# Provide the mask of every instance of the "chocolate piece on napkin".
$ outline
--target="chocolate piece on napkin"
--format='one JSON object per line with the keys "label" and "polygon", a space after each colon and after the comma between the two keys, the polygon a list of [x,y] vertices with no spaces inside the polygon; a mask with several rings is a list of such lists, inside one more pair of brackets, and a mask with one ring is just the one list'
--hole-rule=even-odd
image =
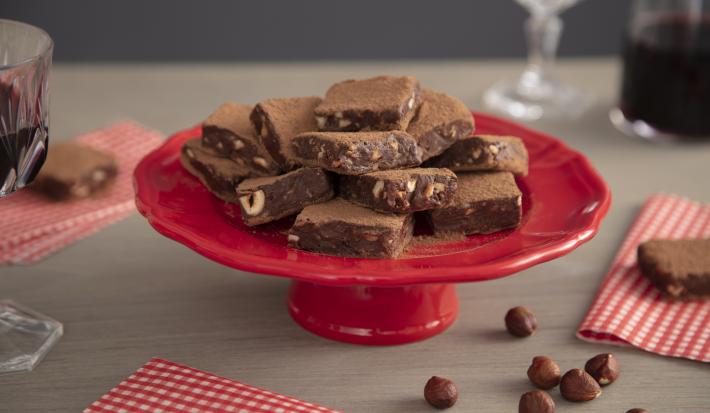
{"label": "chocolate piece on napkin", "polygon": [[[30,190],[18,192],[0,201],[4,220],[0,234],[0,264],[26,264],[35,262],[75,242],[99,231],[109,225],[135,212],[135,192],[132,182],[132,172],[141,159],[163,141],[163,135],[128,120],[86,133],[71,141],[111,155],[116,161],[118,173],[112,186],[99,196],[91,197],[71,202],[54,202],[45,200],[34,191]],[[54,149],[54,145],[50,144],[50,152]]]}
{"label": "chocolate piece on napkin", "polygon": [[639,265],[644,276],[654,283],[659,290],[674,298],[710,298],[710,239],[681,239],[677,240],[663,239],[653,239],[640,244],[637,251]]}
{"label": "chocolate piece on napkin", "polygon": [[63,142],[51,145],[46,161],[31,187],[36,191],[41,193],[52,199],[60,201],[64,200],[86,198],[107,188],[114,180],[118,172],[117,163],[113,156],[87,146],[71,142]]}
{"label": "chocolate piece on napkin", "polygon": [[710,300],[672,300],[664,293],[658,290],[648,278],[642,275],[640,267],[637,263],[639,243],[654,239],[710,239],[710,206],[675,195],[655,194],[647,200],[630,228],[596,294],[595,298],[577,332],[578,338],[596,343],[633,346],[660,355],[685,358],[710,363],[710,325],[707,321],[710,316]]}

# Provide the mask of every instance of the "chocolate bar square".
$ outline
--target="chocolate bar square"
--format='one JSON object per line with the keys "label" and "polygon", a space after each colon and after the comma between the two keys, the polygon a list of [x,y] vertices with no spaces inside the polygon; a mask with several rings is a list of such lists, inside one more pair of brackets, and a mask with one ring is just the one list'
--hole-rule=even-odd
{"label": "chocolate bar square", "polygon": [[262,142],[271,156],[283,170],[290,170],[297,167],[292,151],[291,139],[299,133],[317,130],[314,109],[323,100],[319,97],[300,97],[298,98],[291,98],[271,99],[258,103],[251,112],[250,119]]}
{"label": "chocolate bar square", "polygon": [[299,214],[288,236],[289,247],[326,254],[351,257],[392,258],[399,256],[412,239],[414,223],[413,214],[386,214],[353,204],[338,197],[325,203],[308,206]]}
{"label": "chocolate bar square", "polygon": [[237,185],[242,181],[247,178],[254,175],[254,171],[230,159],[219,156],[212,150],[203,146],[199,138],[195,138],[187,141],[182,145],[180,159],[181,163],[185,169],[200,180],[207,189],[220,199],[229,202],[237,202],[238,198],[236,192]]}
{"label": "chocolate bar square", "polygon": [[638,263],[643,274],[660,290],[671,297],[680,299],[691,298],[710,298],[710,239],[697,239],[665,240],[657,239],[644,242],[638,248]]}
{"label": "chocolate bar square", "polygon": [[340,196],[354,203],[374,209],[387,212],[407,213],[432,209],[447,205],[452,201],[457,188],[457,176],[448,169],[438,168],[415,168],[411,169],[381,171],[355,176],[341,176],[340,183]]}
{"label": "chocolate bar square", "polygon": [[421,162],[421,150],[414,139],[404,131],[390,131],[386,132],[372,131],[370,132],[308,132],[297,135],[292,141],[294,153],[299,162],[305,165],[315,166],[346,175],[356,175],[381,170],[418,166]]}
{"label": "chocolate bar square", "polygon": [[410,76],[402,77],[381,76],[362,80],[348,80],[337,83],[329,88],[322,103],[315,108],[315,114],[319,129],[323,131],[329,131],[406,130],[420,103],[419,84],[415,78]]}
{"label": "chocolate bar square", "polygon": [[508,172],[482,172],[478,173],[458,173],[458,188],[452,203],[445,207],[429,211],[431,222],[436,233],[486,234],[518,226],[521,222],[522,210],[522,195],[515,182],[514,176]]}
{"label": "chocolate bar square", "polygon": [[296,213],[302,210],[305,206],[326,201],[334,197],[334,190],[331,177],[324,170],[317,168],[304,167],[279,176],[254,178],[245,180],[238,186],[237,191],[244,223],[251,226],[267,223]]}
{"label": "chocolate bar square", "polygon": [[427,166],[436,167],[445,167],[457,172],[462,171],[507,171],[519,175],[528,175],[528,154],[523,141],[519,138],[510,136],[478,135],[458,141],[440,155],[427,161]]}
{"label": "chocolate bar square", "polygon": [[422,102],[415,117],[410,124],[407,130],[417,141],[423,151],[423,160],[439,155],[460,139],[468,138],[474,130],[474,120],[471,112],[465,104],[455,97],[428,89],[424,89],[421,94]]}
{"label": "chocolate bar square", "polygon": [[62,142],[50,146],[47,158],[42,168],[31,187],[35,190],[54,200],[60,201],[74,199],[85,198],[102,191],[114,181],[118,171],[117,163],[112,156],[87,146],[71,142]]}
{"label": "chocolate bar square", "polygon": [[222,156],[227,157],[240,164],[254,169],[255,173],[261,176],[271,176],[279,173],[279,168],[256,135],[249,118],[253,109],[252,105],[244,105],[229,102],[222,105],[203,122],[202,129],[202,137],[203,145],[215,151]]}

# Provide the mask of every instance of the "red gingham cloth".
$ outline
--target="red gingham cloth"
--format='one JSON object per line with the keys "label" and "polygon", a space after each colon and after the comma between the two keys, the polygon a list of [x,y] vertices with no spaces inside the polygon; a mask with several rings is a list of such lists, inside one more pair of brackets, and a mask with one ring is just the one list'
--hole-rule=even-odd
{"label": "red gingham cloth", "polygon": [[667,299],[641,274],[637,266],[636,249],[641,242],[654,238],[676,239],[681,238],[704,238],[710,236],[710,205],[704,205],[676,195],[657,194],[648,199],[628,233],[590,309],[578,329],[577,336],[583,340],[620,345],[629,345],[658,354],[706,362],[710,362],[710,300],[701,300],[678,302]]}
{"label": "red gingham cloth", "polygon": [[90,235],[130,214],[135,210],[132,183],[132,173],[138,162],[149,152],[162,142],[162,135],[132,122],[125,121],[79,136],[76,141],[111,154],[116,158],[118,165],[118,175],[114,184],[100,197],[67,202],[57,202],[51,201],[29,190],[24,190],[0,200],[0,263],[31,263],[80,239]]}
{"label": "red gingham cloth", "polygon": [[123,413],[140,412],[163,413],[224,413],[228,412],[241,413],[251,412],[298,413],[339,413],[336,411],[261,389],[166,360],[154,358],[86,409],[83,413]]}

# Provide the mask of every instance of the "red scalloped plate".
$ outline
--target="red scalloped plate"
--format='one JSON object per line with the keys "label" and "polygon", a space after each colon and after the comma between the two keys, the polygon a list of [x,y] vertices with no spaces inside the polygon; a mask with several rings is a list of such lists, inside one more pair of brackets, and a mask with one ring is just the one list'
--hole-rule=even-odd
{"label": "red scalloped plate", "polygon": [[523,194],[523,221],[518,229],[437,244],[417,243],[398,259],[366,259],[326,256],[288,248],[285,233],[293,219],[287,219],[258,228],[245,227],[239,218],[230,217],[233,207],[213,197],[196,179],[183,170],[179,161],[180,146],[188,139],[200,135],[199,127],[177,133],[141,161],[134,173],[137,207],[156,230],[207,257],[232,268],[259,273],[282,276],[319,284],[338,286],[356,285],[389,286],[434,283],[479,281],[505,276],[568,253],[594,236],[610,205],[610,190],[586,158],[553,137],[486,114],[474,113],[478,134],[515,134],[523,139],[530,154],[530,171],[528,176],[517,179]]}

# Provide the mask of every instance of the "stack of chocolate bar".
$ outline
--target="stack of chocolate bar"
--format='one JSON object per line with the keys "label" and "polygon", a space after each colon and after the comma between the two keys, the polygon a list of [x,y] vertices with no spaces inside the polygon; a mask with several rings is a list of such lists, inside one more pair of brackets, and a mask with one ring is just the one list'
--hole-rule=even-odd
{"label": "stack of chocolate bar", "polygon": [[183,146],[181,160],[186,169],[199,178],[209,190],[224,201],[239,203],[245,225],[256,226],[298,213],[287,239],[291,247],[326,254],[357,257],[396,257],[402,253],[412,238],[416,212],[420,211],[437,234],[457,233],[470,234],[489,233],[518,226],[521,218],[521,195],[513,175],[527,175],[528,155],[520,138],[507,136],[473,135],[474,121],[468,108],[457,98],[428,89],[421,89],[416,78],[382,76],[363,80],[348,80],[332,85],[323,99],[316,97],[270,99],[253,106],[230,103],[224,104],[203,123],[203,136],[189,141]]}

